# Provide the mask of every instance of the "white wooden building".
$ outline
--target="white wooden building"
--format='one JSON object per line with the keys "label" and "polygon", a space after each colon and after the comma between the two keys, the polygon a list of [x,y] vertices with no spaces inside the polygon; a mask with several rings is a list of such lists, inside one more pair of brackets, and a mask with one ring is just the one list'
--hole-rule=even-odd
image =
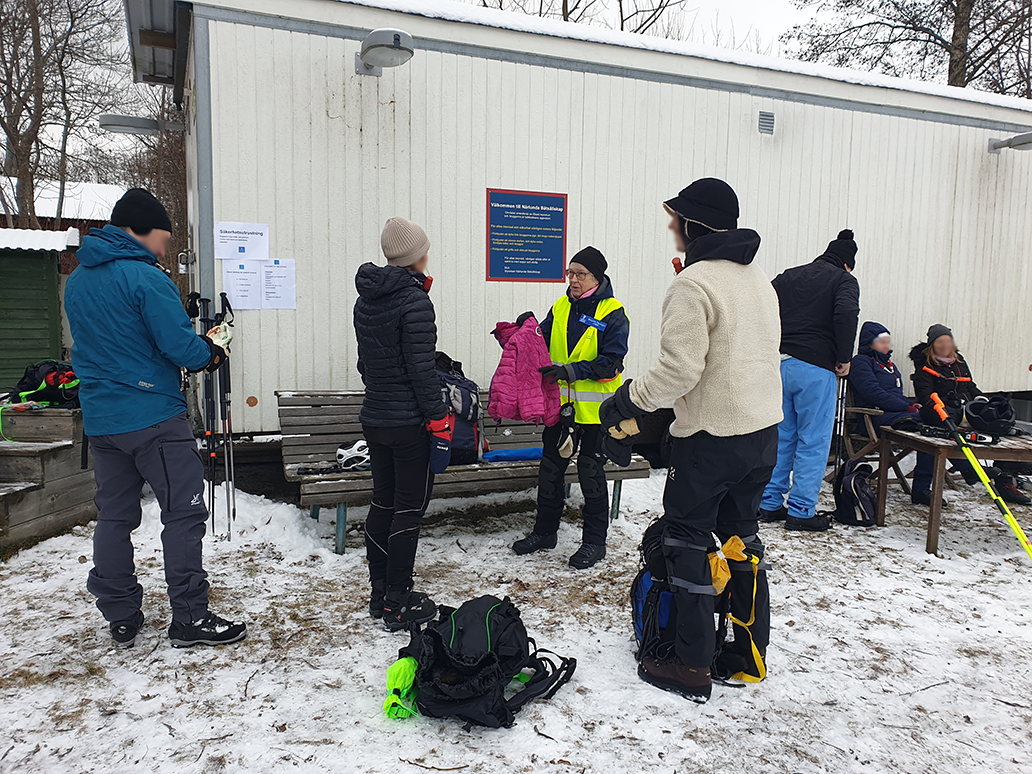
{"label": "white wooden building", "polygon": [[[207,0],[191,5],[159,0],[127,0],[137,79],[174,84],[187,109],[195,282],[205,295],[220,292],[222,279],[213,252],[213,223],[222,220],[270,224],[270,256],[297,260],[297,309],[239,312],[233,349],[235,421],[244,432],[277,429],[275,389],[359,389],[353,328],[354,272],[364,261],[380,261],[379,234],[386,217],[399,214],[423,224],[430,238],[440,348],[466,364],[466,373],[486,386],[500,354],[489,332],[496,322],[532,308],[542,314],[563,289],[561,284],[485,281],[485,191],[492,188],[568,193],[567,255],[590,243],[607,255],[614,287],[633,321],[627,375],[639,373],[656,357],[661,298],[672,275],[673,248],[661,202],[699,176],[724,177],[739,193],[743,224],[763,235],[759,260],[769,275],[816,257],[842,227],[856,230],[862,318],[878,320],[894,331],[898,363],[933,321],[951,325],[983,389],[1032,390],[1029,291],[1032,287],[1032,153],[988,153],[989,142],[1032,129],[1032,102],[718,50],[430,0]],[[398,27],[414,36],[413,60],[378,77],[355,74],[355,54],[370,29]],[[761,132],[762,114],[774,114],[774,134]]]}

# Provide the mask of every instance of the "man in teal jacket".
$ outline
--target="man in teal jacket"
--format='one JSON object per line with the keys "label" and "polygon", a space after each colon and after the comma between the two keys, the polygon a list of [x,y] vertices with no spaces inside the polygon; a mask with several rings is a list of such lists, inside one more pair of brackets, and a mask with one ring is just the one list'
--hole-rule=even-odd
{"label": "man in teal jacket", "polygon": [[73,338],[72,361],[81,382],[79,394],[85,430],[93,453],[98,520],[94,535],[94,563],[87,584],[107,622],[116,645],[131,647],[143,622],[142,589],[135,575],[131,532],[141,524],[141,493],[145,481],[154,491],[161,509],[165,573],[173,616],[168,636],[176,647],[232,643],[246,636],[246,625],[227,621],[208,611],[208,585],[202,563],[202,542],[208,515],[204,502],[203,465],[187,419],[180,369],[214,371],[226,360],[226,351],[209,336],[198,336],[183,308],[177,287],[158,265],[171,236],[171,221],[162,204],[145,189],[131,189],[115,204],[109,225],[86,236],[77,254],[80,265],[66,282],[65,309]]}

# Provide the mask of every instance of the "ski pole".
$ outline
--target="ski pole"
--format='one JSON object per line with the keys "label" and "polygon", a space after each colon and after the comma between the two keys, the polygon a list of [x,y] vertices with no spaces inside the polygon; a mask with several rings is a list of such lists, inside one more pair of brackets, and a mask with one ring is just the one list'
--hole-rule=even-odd
{"label": "ski pole", "polygon": [[953,439],[962,451],[978,477],[1028,555],[1032,560],[1032,545],[1006,504],[998,494],[984,470],[956,425],[949,416],[941,399],[937,393],[932,393],[931,398],[936,412],[945,424]]}
{"label": "ski pole", "polygon": [[[224,461],[226,473],[227,499],[227,521],[231,540],[232,528],[236,515],[235,498],[235,465],[232,432],[231,407],[231,387],[230,360],[228,356],[220,369],[220,388],[222,399],[223,440]],[[227,294],[224,292],[220,294],[221,299],[220,324],[233,325],[234,315]]]}
{"label": "ski pole", "polygon": [[[217,452],[215,434],[215,402],[216,378],[214,374],[205,370],[203,380],[204,402],[205,448],[207,455],[207,471],[209,484],[208,497],[208,506],[210,511],[212,531],[215,532],[215,476]],[[212,328],[214,324],[210,308],[211,300],[206,298],[199,298],[200,308],[200,319],[205,333]]]}

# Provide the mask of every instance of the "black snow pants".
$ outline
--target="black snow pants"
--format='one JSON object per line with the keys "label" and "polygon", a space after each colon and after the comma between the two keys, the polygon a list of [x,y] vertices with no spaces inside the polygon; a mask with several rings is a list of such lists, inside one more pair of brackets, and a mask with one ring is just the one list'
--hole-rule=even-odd
{"label": "black snow pants", "polygon": [[[581,437],[577,463],[578,478],[585,501],[583,512],[583,542],[587,544],[605,545],[608,526],[609,501],[604,467],[605,461],[599,451],[600,425],[578,425]],[[570,460],[560,456],[558,446],[563,430],[562,424],[558,424],[551,427],[546,427],[543,433],[543,454],[539,469],[536,524],[533,532],[542,535],[552,535],[558,530],[565,503],[565,476]]]}
{"label": "black snow pants", "polygon": [[[675,654],[688,666],[708,669],[714,657],[716,592],[713,588],[708,552],[714,548],[713,534],[722,544],[734,535],[742,538],[748,554],[763,558],[763,545],[759,538],[757,513],[764,489],[777,461],[778,430],[777,425],[743,436],[716,437],[702,431],[688,438],[674,438],[664,497],[664,554],[677,611]],[[749,621],[753,603],[753,575],[750,563],[730,561],[732,614],[741,621]],[[751,629],[752,639],[762,654],[769,642],[769,599],[766,572],[760,569],[756,579],[755,621]],[[736,637],[736,643],[747,649],[747,636]]]}
{"label": "black snow pants", "polygon": [[404,592],[412,588],[412,576],[421,523],[431,496],[434,477],[430,470],[430,435],[422,425],[385,428],[363,426],[363,433],[369,449],[373,481],[373,495],[366,523],[366,548],[372,584],[385,581],[388,592]]}
{"label": "black snow pants", "polygon": [[124,434],[91,436],[89,441],[94,460],[98,519],[94,534],[94,566],[89,573],[87,588],[97,599],[97,605],[108,622],[130,619],[142,607],[143,590],[136,577],[131,533],[142,523],[141,496],[145,481],[154,490],[161,513],[165,575],[174,621],[189,623],[203,619],[207,613],[209,586],[202,565],[202,545],[208,514],[204,501],[203,465],[185,413],[148,428]]}

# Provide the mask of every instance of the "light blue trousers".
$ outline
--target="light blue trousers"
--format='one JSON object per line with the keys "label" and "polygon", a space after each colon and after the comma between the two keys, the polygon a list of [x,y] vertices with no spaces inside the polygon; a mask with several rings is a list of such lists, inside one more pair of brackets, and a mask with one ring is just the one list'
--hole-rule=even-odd
{"label": "light blue trousers", "polygon": [[837,394],[837,376],[830,371],[794,358],[781,361],[784,418],[779,427],[778,460],[770,481],[764,491],[761,507],[765,510],[774,511],[785,505],[786,494],[788,514],[796,518],[809,518],[814,516],[823,477],[826,469],[833,431]]}

